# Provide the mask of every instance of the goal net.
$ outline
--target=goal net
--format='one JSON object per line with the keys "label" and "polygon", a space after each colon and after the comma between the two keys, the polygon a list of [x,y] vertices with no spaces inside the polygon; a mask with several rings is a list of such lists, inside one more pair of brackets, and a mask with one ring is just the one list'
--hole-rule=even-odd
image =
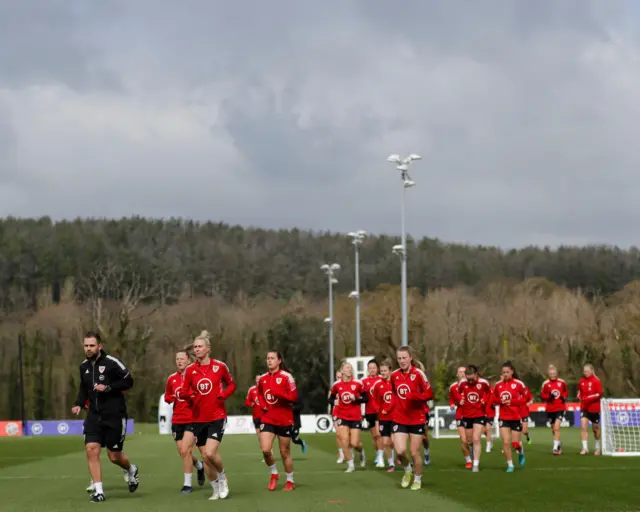
{"label": "goal net", "polygon": [[[451,410],[449,406],[436,406],[433,410],[434,414],[430,421],[430,426],[433,432],[433,438],[437,439],[458,438],[457,423],[455,416],[455,410]],[[494,421],[493,426],[494,436],[499,439],[499,428],[497,419],[499,412],[499,406],[496,409],[496,418]]]}
{"label": "goal net", "polygon": [[602,450],[603,455],[620,456],[640,456],[640,398],[616,399],[602,398],[601,403],[601,428]]}

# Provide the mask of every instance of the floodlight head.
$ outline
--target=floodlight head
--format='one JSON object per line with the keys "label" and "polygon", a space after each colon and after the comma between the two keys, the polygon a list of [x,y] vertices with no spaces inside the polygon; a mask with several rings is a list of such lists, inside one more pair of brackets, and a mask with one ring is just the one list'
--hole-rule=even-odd
{"label": "floodlight head", "polygon": [[326,317],[324,320],[325,323],[329,323],[331,322],[331,318],[330,317]]}
{"label": "floodlight head", "polygon": [[335,278],[331,278],[331,283],[333,284],[337,284],[338,282],[339,281]]}
{"label": "floodlight head", "polygon": [[320,268],[322,269],[320,270],[326,271],[330,269],[328,268],[330,268],[328,264],[323,264]]}
{"label": "floodlight head", "polygon": [[394,245],[392,249],[393,252],[396,253],[400,253],[404,252],[404,246],[400,244],[398,245]]}
{"label": "floodlight head", "polygon": [[399,155],[397,154],[392,154],[387,157],[387,161],[393,163],[399,163],[401,160]]}
{"label": "floodlight head", "polygon": [[397,165],[397,169],[403,172],[407,172],[408,170],[408,164],[404,163]]}
{"label": "floodlight head", "polygon": [[353,237],[358,237],[358,232],[350,232],[349,231],[348,236]]}
{"label": "floodlight head", "polygon": [[410,180],[405,180],[404,182],[404,186],[405,188],[409,188],[414,186],[417,184],[414,181]]}
{"label": "floodlight head", "polygon": [[359,292],[355,291],[350,292],[350,293],[348,297],[351,298],[358,298],[359,296]]}
{"label": "floodlight head", "polygon": [[363,237],[369,236],[367,232],[363,230],[360,230],[357,232],[358,236]]}
{"label": "floodlight head", "polygon": [[335,263],[330,266],[330,269],[335,271],[340,269],[341,268],[339,264]]}
{"label": "floodlight head", "polygon": [[412,161],[416,160],[420,160],[423,158],[419,155],[415,154],[410,154],[408,157],[409,160]]}

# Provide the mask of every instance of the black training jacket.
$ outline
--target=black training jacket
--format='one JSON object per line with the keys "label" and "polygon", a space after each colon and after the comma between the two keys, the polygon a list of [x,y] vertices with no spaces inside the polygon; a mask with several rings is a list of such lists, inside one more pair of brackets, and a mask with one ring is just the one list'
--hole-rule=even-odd
{"label": "black training jacket", "polygon": [[[86,359],[80,364],[80,385],[76,405],[88,409],[88,415],[96,415],[103,419],[127,417],[127,412],[124,391],[132,388],[134,381],[129,371],[120,360],[101,351],[94,361]],[[95,386],[101,384],[106,386],[105,391],[94,391]]]}

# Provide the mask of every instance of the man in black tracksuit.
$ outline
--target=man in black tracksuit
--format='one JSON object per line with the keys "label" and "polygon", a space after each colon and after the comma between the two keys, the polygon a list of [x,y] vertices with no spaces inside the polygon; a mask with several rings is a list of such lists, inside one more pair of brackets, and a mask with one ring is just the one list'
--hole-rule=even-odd
{"label": "man in black tracksuit", "polygon": [[294,426],[292,434],[292,442],[295,444],[300,445],[303,453],[306,453],[307,447],[306,441],[299,438],[301,426],[301,414],[303,407],[303,403],[302,396],[300,392],[298,392],[298,400],[294,403],[292,408],[294,416]]}
{"label": "man in black tracksuit", "polygon": [[85,446],[92,482],[88,490],[93,491],[90,501],[99,502],[105,501],[99,456],[102,447],[106,447],[110,462],[123,468],[130,492],[135,492],[138,486],[138,470],[136,465],[131,464],[122,451],[126,435],[126,426],[128,417],[124,392],[133,386],[133,378],[123,363],[115,357],[106,354],[103,349],[100,334],[96,332],[88,332],[83,339],[84,351],[87,358],[80,365],[80,383],[77,399],[72,411],[76,415],[84,408],[88,409],[83,429]]}

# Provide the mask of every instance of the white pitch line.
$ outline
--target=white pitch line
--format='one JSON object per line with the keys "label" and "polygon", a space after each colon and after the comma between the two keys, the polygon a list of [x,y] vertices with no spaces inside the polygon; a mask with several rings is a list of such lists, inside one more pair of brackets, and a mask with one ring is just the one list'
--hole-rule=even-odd
{"label": "white pitch line", "polygon": [[[521,471],[525,472],[532,471],[542,471],[546,472],[563,471],[618,471],[637,470],[637,467],[618,466],[620,467],[605,467],[601,468],[593,467],[556,467],[526,468]],[[77,479],[86,480],[87,475],[37,475],[27,476],[23,475],[7,476],[0,475],[0,480],[27,480],[31,479],[36,480],[50,480]],[[451,472],[468,473],[470,472],[462,469],[447,468],[445,469],[436,469],[430,468],[425,470],[424,474],[428,481],[428,474],[432,472]],[[260,476],[269,473],[264,471],[242,472],[231,471],[228,476],[240,475],[243,476]],[[339,474],[341,470],[315,470],[313,471],[303,471],[297,473],[302,475],[311,474]],[[160,477],[175,476],[174,473],[141,473],[141,477]],[[372,473],[381,475],[385,473],[375,471]],[[357,473],[363,473],[363,471],[357,471]],[[400,469],[397,473],[402,473]]]}

